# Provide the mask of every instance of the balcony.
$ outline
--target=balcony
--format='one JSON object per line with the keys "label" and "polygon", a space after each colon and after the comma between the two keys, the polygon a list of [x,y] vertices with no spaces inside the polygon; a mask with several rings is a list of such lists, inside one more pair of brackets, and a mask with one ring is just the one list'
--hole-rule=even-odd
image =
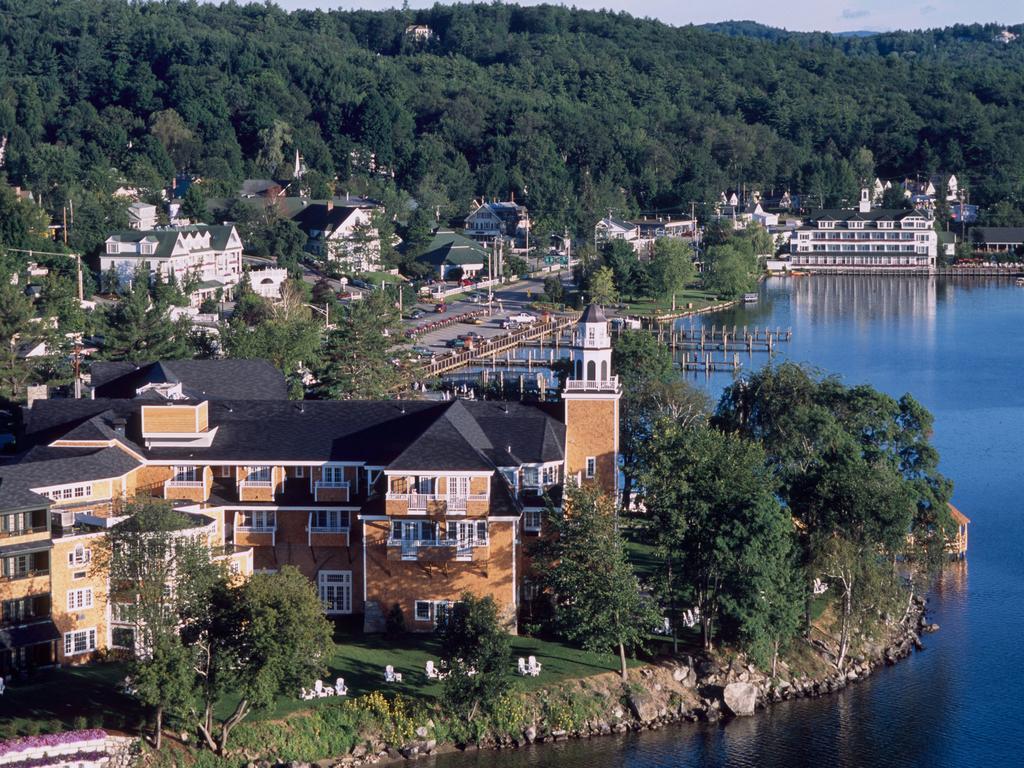
{"label": "balcony", "polygon": [[409,512],[427,512],[441,514],[466,514],[469,502],[487,502],[490,497],[486,494],[470,494],[455,496],[414,492],[410,493],[390,492],[386,498],[390,501],[407,501]]}
{"label": "balcony", "polygon": [[566,392],[609,391],[618,391],[619,385],[619,379],[617,375],[605,380],[571,380],[566,381],[565,388]]}
{"label": "balcony", "polygon": [[451,559],[462,561],[471,561],[479,557],[479,552],[489,547],[489,540],[485,538],[439,539],[402,539],[388,538],[387,543],[388,559],[406,561],[441,561]]}
{"label": "balcony", "polygon": [[350,499],[350,483],[346,481],[338,481],[320,480],[315,482],[314,489],[314,500],[317,502],[339,502],[348,503]]}

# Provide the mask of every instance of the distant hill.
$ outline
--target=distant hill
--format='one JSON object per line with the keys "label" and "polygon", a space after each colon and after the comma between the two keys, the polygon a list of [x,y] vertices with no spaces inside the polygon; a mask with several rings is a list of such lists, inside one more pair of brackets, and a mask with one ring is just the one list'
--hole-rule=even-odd
{"label": "distant hill", "polygon": [[[690,201],[712,205],[725,188],[761,189],[767,197],[788,190],[833,205],[857,198],[861,180],[952,171],[970,189],[971,201],[987,208],[1005,200],[1003,223],[1024,226],[1024,44],[995,25],[964,25],[920,32],[842,35],[788,32],[747,21],[680,27],[618,13],[492,3],[440,5],[417,11],[285,11],[271,4],[156,2],[120,0],[0,0],[0,136],[7,139],[2,170],[7,182],[40,192],[51,216],[59,218],[69,197],[74,204],[73,248],[99,248],[116,212],[109,194],[121,184],[157,190],[179,173],[196,178],[205,197],[233,196],[244,178],[289,179],[297,150],[309,170],[302,182],[322,198],[339,189],[384,200],[414,240],[441,218],[465,216],[473,198],[514,196],[530,207],[538,241],[552,231],[593,232],[593,222],[611,209],[619,213],[690,211]],[[0,206],[0,245],[16,237]]]}

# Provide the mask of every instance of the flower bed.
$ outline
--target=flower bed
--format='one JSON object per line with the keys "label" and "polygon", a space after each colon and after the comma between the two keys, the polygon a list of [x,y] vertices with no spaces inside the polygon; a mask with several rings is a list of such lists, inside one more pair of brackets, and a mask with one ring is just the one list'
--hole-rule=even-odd
{"label": "flower bed", "polygon": [[14,766],[26,768],[54,764],[46,761],[52,757],[80,752],[105,754],[107,735],[102,729],[89,729],[26,737],[0,742],[0,765],[7,767]]}

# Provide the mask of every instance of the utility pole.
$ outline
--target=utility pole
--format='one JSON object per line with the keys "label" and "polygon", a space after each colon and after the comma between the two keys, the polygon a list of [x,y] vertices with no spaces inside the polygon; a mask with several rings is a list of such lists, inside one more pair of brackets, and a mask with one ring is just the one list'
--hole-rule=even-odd
{"label": "utility pole", "polygon": [[80,337],[76,337],[73,352],[74,390],[74,399],[81,399],[81,377],[80,373],[82,346]]}

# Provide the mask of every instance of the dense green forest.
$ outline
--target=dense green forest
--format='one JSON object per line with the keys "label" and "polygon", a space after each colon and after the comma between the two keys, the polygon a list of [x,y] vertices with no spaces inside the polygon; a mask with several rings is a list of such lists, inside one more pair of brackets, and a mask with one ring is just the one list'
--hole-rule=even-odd
{"label": "dense green forest", "polygon": [[[71,247],[93,250],[123,214],[109,194],[124,181],[157,191],[179,172],[200,177],[206,197],[232,194],[243,177],[288,177],[295,148],[303,154],[313,186],[409,197],[424,211],[463,216],[474,196],[515,196],[530,206],[538,234],[569,228],[582,234],[605,212],[678,211],[713,201],[724,188],[742,186],[810,194],[831,205],[853,198],[859,178],[952,171],[999,223],[1024,223],[1024,42],[995,42],[996,26],[979,26],[857,37],[787,33],[743,23],[677,28],[623,14],[501,4],[444,6],[418,11],[363,12],[284,11],[272,5],[110,0],[0,0],[0,137],[7,137],[2,171],[10,182],[34,190],[53,215],[70,199],[76,208]],[[405,31],[410,23],[430,26],[431,38],[419,41]],[[31,236],[6,235],[12,247]]]}

